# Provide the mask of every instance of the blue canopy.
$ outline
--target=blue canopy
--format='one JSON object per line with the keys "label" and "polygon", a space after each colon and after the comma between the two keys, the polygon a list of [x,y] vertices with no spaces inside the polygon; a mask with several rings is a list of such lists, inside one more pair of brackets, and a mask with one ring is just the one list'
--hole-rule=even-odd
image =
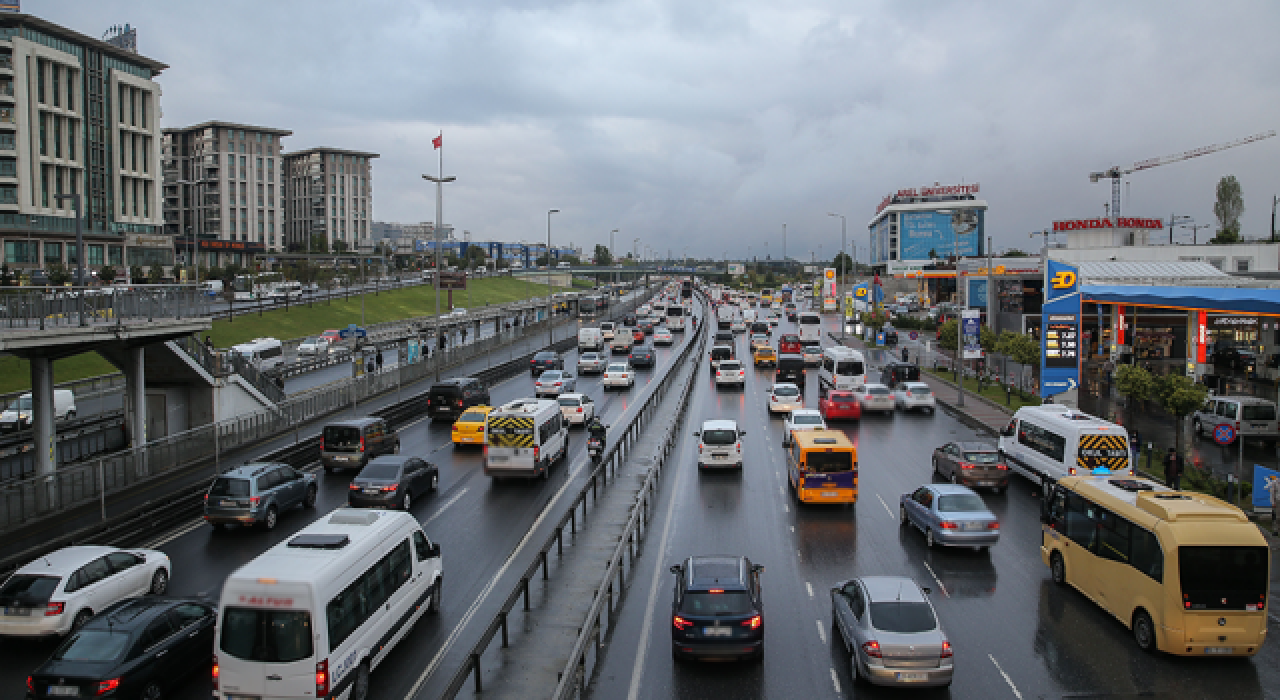
{"label": "blue canopy", "polygon": [[1280,289],[1153,286],[1112,285],[1082,285],[1080,289],[1082,301],[1122,304],[1133,304],[1192,310],[1199,310],[1253,314],[1271,314],[1280,315]]}

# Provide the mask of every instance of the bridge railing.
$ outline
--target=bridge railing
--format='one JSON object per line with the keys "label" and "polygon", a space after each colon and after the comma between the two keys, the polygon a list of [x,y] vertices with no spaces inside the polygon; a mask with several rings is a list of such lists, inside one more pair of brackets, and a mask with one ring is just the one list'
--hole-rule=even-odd
{"label": "bridge railing", "polygon": [[130,287],[103,286],[91,287],[21,288],[0,293],[0,333],[9,330],[43,330],[60,327],[114,325],[153,321],[157,319],[177,319],[210,316],[211,310],[209,298],[193,285],[138,285]]}

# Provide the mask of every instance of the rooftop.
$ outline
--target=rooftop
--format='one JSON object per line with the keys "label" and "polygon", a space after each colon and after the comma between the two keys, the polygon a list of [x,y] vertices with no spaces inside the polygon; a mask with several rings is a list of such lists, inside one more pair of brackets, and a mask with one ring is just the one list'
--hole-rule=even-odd
{"label": "rooftop", "polygon": [[371,158],[377,158],[381,156],[376,153],[322,146],[281,154],[286,158],[292,158],[309,155],[315,153],[329,153],[343,155],[348,155],[361,156]]}
{"label": "rooftop", "polygon": [[225,128],[268,133],[283,136],[293,135],[291,130],[214,120],[212,120],[189,126],[164,128],[161,132],[166,134],[202,130],[206,128]]}
{"label": "rooftop", "polygon": [[142,66],[157,74],[169,67],[168,65],[79,32],[29,14],[2,12],[0,16],[0,27],[23,27],[44,33],[75,44],[80,44],[101,52],[125,63]]}

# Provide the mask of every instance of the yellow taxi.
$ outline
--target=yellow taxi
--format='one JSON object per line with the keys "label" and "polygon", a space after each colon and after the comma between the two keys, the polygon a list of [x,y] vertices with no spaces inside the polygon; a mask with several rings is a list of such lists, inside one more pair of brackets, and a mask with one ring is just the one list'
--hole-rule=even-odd
{"label": "yellow taxi", "polygon": [[484,434],[487,417],[494,407],[478,405],[467,409],[457,418],[452,427],[452,441],[455,446],[462,445],[484,445]]}
{"label": "yellow taxi", "polygon": [[777,367],[777,353],[773,347],[765,345],[755,346],[753,353],[753,360],[754,366],[759,367],[767,365]]}

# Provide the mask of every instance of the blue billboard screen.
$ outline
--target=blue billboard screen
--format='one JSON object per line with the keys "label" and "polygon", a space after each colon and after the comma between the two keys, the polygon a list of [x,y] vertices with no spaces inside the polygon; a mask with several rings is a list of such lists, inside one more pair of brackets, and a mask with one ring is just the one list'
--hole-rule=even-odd
{"label": "blue billboard screen", "polygon": [[976,208],[957,208],[946,213],[935,211],[923,211],[901,212],[900,217],[901,223],[900,260],[929,260],[931,250],[936,257],[946,257],[953,254],[961,256],[976,256],[982,254],[984,211]]}

